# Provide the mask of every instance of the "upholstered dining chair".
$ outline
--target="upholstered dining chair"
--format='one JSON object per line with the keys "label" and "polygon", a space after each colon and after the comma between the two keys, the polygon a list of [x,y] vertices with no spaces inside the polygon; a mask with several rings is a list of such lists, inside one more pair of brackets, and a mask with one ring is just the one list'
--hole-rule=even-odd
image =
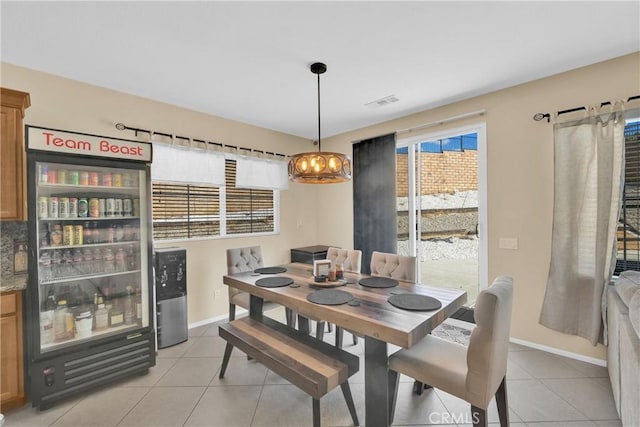
{"label": "upholstered dining chair", "polygon": [[[327,248],[327,254],[326,259],[331,260],[333,268],[338,264],[342,264],[344,272],[351,272],[359,274],[361,273],[362,251],[358,250],[344,249],[332,247]],[[342,347],[343,337],[343,332],[342,328],[336,327],[335,342],[335,347]],[[357,336],[353,333],[349,331],[353,336],[353,345],[357,344]],[[327,323],[330,333],[331,329],[331,324]]]}
{"label": "upholstered dining chair", "polygon": [[501,276],[495,279],[492,286],[480,292],[477,299],[474,314],[476,326],[470,337],[468,347],[429,335],[411,348],[400,350],[389,357],[389,371],[390,425],[393,420],[398,387],[399,373],[404,374],[432,387],[440,389],[466,401],[471,404],[471,418],[474,426],[487,426],[487,409],[491,400],[495,395],[501,427],[509,426],[506,381],[506,375],[513,289],[513,281],[511,277]]}
{"label": "upholstered dining chair", "polygon": [[[261,246],[228,249],[226,252],[227,260],[227,274],[233,274],[241,272],[252,271],[258,268],[264,267]],[[250,300],[250,294],[239,290],[228,285],[229,313],[229,321],[235,320],[236,314],[236,305],[249,310]],[[295,319],[291,310],[285,307],[286,321],[289,326],[293,326]],[[263,311],[267,311],[278,307],[281,305],[264,300]]]}
{"label": "upholstered dining chair", "polygon": [[416,282],[416,257],[412,256],[404,256],[395,254],[373,251],[372,253],[370,265],[371,275],[388,277],[400,280],[412,281]]}

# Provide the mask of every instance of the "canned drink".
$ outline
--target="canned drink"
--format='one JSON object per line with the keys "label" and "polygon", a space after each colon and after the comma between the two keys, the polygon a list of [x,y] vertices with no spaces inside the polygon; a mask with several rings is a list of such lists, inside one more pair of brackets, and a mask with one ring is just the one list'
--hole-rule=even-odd
{"label": "canned drink", "polygon": [[77,218],[78,216],[78,199],[74,197],[70,197],[72,198],[69,198],[69,218]]}
{"label": "canned drink", "polygon": [[89,185],[92,186],[98,186],[99,184],[99,176],[98,172],[90,172],[89,175]]}
{"label": "canned drink", "polygon": [[69,216],[69,198],[67,197],[60,197],[59,200],[59,217],[62,218],[68,218]]}
{"label": "canned drink", "polygon": [[57,178],[57,171],[54,169],[49,169],[48,172],[48,183],[50,184],[54,184],[58,183]]}
{"label": "canned drink", "polygon": [[133,216],[140,216],[140,206],[139,199],[133,199]]}
{"label": "canned drink", "polygon": [[86,218],[88,215],[88,200],[85,198],[80,198],[78,201],[78,217]]}
{"label": "canned drink", "polygon": [[58,197],[49,197],[48,209],[49,211],[49,218],[58,218],[59,216],[59,201]]}
{"label": "canned drink", "polygon": [[133,187],[132,175],[129,173],[123,173],[122,175],[122,179],[123,187]]}
{"label": "canned drink", "polygon": [[89,172],[87,171],[80,171],[79,174],[79,184],[85,186],[89,185]]}
{"label": "canned drink", "polygon": [[73,245],[74,239],[74,227],[71,225],[65,225],[63,228],[63,245],[65,246],[69,246]]}
{"label": "canned drink", "polygon": [[42,197],[39,197],[38,210],[38,214],[39,218],[47,218],[49,213],[49,209],[48,204],[49,202],[48,197],[44,196],[40,196]]}
{"label": "canned drink", "polygon": [[105,209],[107,217],[111,217],[115,216],[115,199],[111,198],[107,198],[106,201],[106,209]]}
{"label": "canned drink", "polygon": [[112,177],[111,173],[107,172],[103,172],[105,173],[102,173],[102,186],[106,186],[108,187],[112,186]]}
{"label": "canned drink", "polygon": [[99,199],[97,198],[93,198],[89,199],[89,217],[96,218],[100,216],[99,205]]}
{"label": "canned drink", "polygon": [[106,199],[102,198],[100,199],[99,200],[99,216],[101,217],[105,217],[106,215]]}
{"label": "canned drink", "polygon": [[115,187],[121,187],[123,186],[122,179],[122,174],[118,173],[113,173],[112,176],[112,186]]}
{"label": "canned drink", "polygon": [[40,177],[39,182],[44,184],[48,183],[48,166],[44,165],[40,165]]}
{"label": "canned drink", "polygon": [[76,245],[83,245],[84,241],[83,243],[84,230],[82,225],[75,225],[73,228],[73,244]]}
{"label": "canned drink", "polygon": [[75,170],[73,170],[68,172],[68,184],[75,185],[79,185],[79,171]]}
{"label": "canned drink", "polygon": [[117,216],[122,216],[123,212],[123,200],[121,199],[115,199],[114,202],[115,209],[114,210],[114,215]]}
{"label": "canned drink", "polygon": [[132,216],[133,214],[133,204],[131,199],[124,199],[123,202],[123,216]]}
{"label": "canned drink", "polygon": [[67,184],[67,170],[61,169],[62,170],[58,170],[58,174],[57,179],[59,184]]}

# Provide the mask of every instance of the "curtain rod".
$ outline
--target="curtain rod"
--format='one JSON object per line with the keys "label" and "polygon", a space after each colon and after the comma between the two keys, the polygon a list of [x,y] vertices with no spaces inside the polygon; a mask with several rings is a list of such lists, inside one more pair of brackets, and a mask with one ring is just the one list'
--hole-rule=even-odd
{"label": "curtain rod", "polygon": [[[550,113],[537,113],[533,116],[533,120],[540,121],[546,118],[548,123],[550,122],[550,117],[551,117]],[[558,111],[556,114],[559,115],[588,109],[584,106],[579,106],[581,107],[577,107],[565,110]],[[637,96],[632,96],[627,99],[627,103],[633,100],[640,99],[640,95],[635,95]],[[600,104],[600,108],[607,105],[611,105],[611,101],[605,101]]]}
{"label": "curtain rod", "polygon": [[167,137],[192,141],[203,144],[207,144],[217,146],[223,148],[228,147],[236,150],[236,152],[241,150],[250,152],[251,153],[259,153],[269,155],[269,154],[285,158],[289,156],[275,152],[271,152],[249,148],[231,145],[227,145],[219,142],[206,141],[202,139],[192,138],[160,132],[137,128],[127,126],[120,122],[115,124],[116,129],[123,131],[127,130],[130,131],[134,131],[136,136],[140,133],[146,133],[150,135],[159,135]]}

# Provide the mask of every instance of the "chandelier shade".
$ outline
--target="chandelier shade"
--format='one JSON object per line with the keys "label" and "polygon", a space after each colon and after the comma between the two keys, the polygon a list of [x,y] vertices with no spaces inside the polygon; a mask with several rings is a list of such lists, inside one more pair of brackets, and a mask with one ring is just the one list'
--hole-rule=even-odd
{"label": "chandelier shade", "polygon": [[313,184],[325,184],[345,182],[351,180],[351,160],[349,156],[341,153],[331,152],[322,152],[321,147],[320,95],[320,74],[324,73],[327,68],[325,64],[321,63],[315,63],[310,66],[310,70],[317,75],[318,93],[318,151],[301,153],[291,156],[288,165],[288,171],[289,179],[293,182]]}

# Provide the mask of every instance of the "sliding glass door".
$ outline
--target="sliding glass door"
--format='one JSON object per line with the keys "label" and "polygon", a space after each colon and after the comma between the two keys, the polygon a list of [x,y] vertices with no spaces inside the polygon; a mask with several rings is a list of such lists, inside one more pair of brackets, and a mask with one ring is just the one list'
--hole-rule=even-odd
{"label": "sliding glass door", "polygon": [[473,305],[480,288],[485,287],[487,279],[485,232],[486,223],[485,134],[484,123],[469,127],[454,129],[446,132],[432,133],[398,139],[396,153],[397,186],[398,254],[417,256],[418,279],[425,284],[466,290],[468,294],[468,305]]}

